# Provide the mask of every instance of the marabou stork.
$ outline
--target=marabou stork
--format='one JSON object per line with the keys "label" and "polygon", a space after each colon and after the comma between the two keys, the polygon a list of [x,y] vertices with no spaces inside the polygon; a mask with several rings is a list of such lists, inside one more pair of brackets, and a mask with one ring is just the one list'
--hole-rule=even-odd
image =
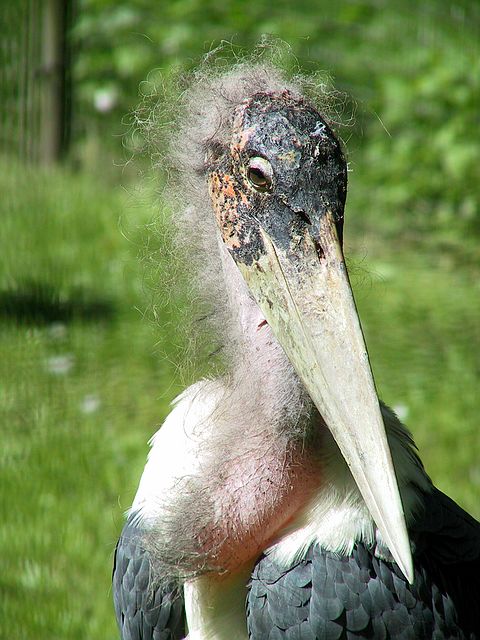
{"label": "marabou stork", "polygon": [[480,638],[480,524],[433,486],[422,465],[409,432],[378,399],[342,253],[342,232],[348,170],[341,146],[330,124],[305,96],[301,81],[287,81],[270,65],[241,63],[226,73],[200,77],[184,95],[184,114],[174,126],[172,149],[180,178],[174,185],[185,212],[176,216],[180,235],[190,235],[200,257],[199,291],[211,297],[229,371],[219,379],[202,379],[175,399],[173,410],[151,442],[151,452],[116,550],[113,580],[116,615],[123,640],[182,638],[188,632],[190,640],[303,640],[349,638]]}

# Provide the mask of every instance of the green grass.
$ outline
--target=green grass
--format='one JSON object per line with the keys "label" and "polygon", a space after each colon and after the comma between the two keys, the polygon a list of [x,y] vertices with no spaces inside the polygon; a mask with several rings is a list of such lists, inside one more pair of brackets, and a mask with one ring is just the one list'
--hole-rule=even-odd
{"label": "green grass", "polygon": [[[2,311],[0,322],[0,407],[3,422],[0,437],[1,555],[0,636],[13,640],[74,639],[104,640],[117,637],[111,601],[110,579],[113,549],[122,524],[122,513],[130,504],[145,460],[147,440],[168,410],[168,402],[181,387],[171,358],[179,339],[174,330],[174,316],[162,315],[156,328],[142,314],[150,305],[148,264],[139,259],[149,236],[154,251],[157,241],[146,227],[154,215],[144,192],[103,186],[100,180],[59,170],[47,172],[21,170],[3,162],[0,174],[0,236]],[[480,340],[478,270],[451,260],[433,245],[426,252],[381,243],[381,227],[375,244],[357,234],[362,225],[351,210],[357,237],[347,237],[347,245],[353,246],[352,275],[379,388],[387,403],[403,407],[428,469],[437,484],[478,517],[480,512],[477,498],[480,484],[480,452],[477,423]]]}
{"label": "green grass", "polygon": [[168,401],[176,391],[173,366],[159,355],[162,346],[156,346],[159,335],[138,310],[149,306],[140,254],[144,227],[153,212],[120,189],[104,189],[97,180],[60,172],[13,174],[2,167],[2,231],[0,252],[2,256],[1,291],[7,291],[11,316],[15,310],[15,292],[37,293],[44,314],[39,318],[28,318],[25,303],[16,306],[20,321],[5,317],[0,323],[1,357],[0,364],[2,426],[0,447],[1,489],[0,551],[2,558],[0,610],[0,638],[113,638],[117,636],[111,603],[110,582],[113,549],[122,523],[122,513],[131,502],[145,458],[147,439],[168,411]]}

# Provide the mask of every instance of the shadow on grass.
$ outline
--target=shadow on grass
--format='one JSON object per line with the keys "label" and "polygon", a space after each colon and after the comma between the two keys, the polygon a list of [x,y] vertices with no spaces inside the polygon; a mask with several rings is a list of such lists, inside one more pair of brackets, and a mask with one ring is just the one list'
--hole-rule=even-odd
{"label": "shadow on grass", "polygon": [[66,295],[51,285],[33,280],[17,283],[15,288],[11,287],[0,291],[0,320],[36,325],[58,322],[68,322],[75,319],[86,321],[111,320],[115,311],[115,306],[111,300],[98,298],[79,288],[71,290]]}

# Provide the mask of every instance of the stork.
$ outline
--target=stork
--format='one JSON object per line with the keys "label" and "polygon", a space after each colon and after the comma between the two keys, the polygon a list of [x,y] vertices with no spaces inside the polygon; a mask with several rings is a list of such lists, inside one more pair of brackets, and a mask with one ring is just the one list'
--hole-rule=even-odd
{"label": "stork", "polygon": [[184,95],[183,114],[172,128],[172,151],[179,178],[174,187],[181,211],[175,216],[179,236],[191,235],[191,250],[197,249],[198,291],[211,298],[214,322],[222,341],[227,371],[220,378],[199,380],[175,399],[171,413],[151,441],[151,451],[116,549],[113,579],[116,616],[123,640],[188,637],[192,640],[284,640],[355,638],[480,638],[480,524],[431,484],[410,435],[391,410],[379,402],[343,257],[342,242],[347,170],[344,153],[331,125],[304,93],[301,80],[288,81],[270,65],[241,63],[227,72],[198,78]]}

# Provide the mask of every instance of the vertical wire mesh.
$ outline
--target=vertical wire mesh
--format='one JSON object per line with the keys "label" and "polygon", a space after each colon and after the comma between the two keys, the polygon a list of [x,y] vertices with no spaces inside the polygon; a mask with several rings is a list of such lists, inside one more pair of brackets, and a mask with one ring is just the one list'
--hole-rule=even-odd
{"label": "vertical wire mesh", "polygon": [[66,67],[67,19],[69,3],[65,0],[18,0],[12,3],[0,2],[0,153],[15,156],[24,161],[50,163],[59,159],[66,146],[66,105],[67,101],[65,78],[67,71]]}

